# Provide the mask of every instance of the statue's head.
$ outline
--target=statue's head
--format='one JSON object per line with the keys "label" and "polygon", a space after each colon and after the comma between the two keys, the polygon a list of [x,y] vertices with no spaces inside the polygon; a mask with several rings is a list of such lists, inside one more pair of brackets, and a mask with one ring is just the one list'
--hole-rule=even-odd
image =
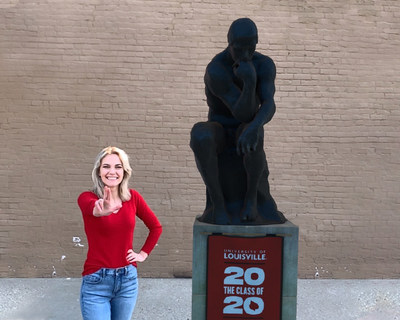
{"label": "statue's head", "polygon": [[231,25],[229,29],[227,37],[228,39],[228,49],[234,61],[249,61],[251,60],[256,48],[256,44],[258,43],[258,33],[257,28],[255,24],[251,19],[247,18],[241,18],[234,21]]}

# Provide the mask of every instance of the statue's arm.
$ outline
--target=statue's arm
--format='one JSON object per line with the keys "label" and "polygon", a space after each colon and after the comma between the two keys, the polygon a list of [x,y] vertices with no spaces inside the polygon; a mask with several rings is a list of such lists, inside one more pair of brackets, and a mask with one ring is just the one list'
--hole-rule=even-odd
{"label": "statue's arm", "polygon": [[266,63],[258,64],[258,70],[257,78],[258,76],[257,94],[260,100],[261,105],[252,121],[246,125],[238,139],[237,146],[237,150],[238,154],[244,154],[255,151],[260,142],[260,133],[265,123],[269,122],[272,118],[276,109],[274,99],[275,87],[274,82],[276,74],[275,66],[272,60],[266,60]]}
{"label": "statue's arm", "polygon": [[234,118],[241,122],[248,123],[253,119],[258,107],[256,95],[256,87],[255,83],[245,83],[241,91],[232,80],[233,74],[228,72],[225,66],[217,62],[211,62],[207,67],[204,79],[206,85],[210,92],[221,100],[231,112]]}
{"label": "statue's arm", "polygon": [[269,57],[259,66],[258,73],[258,81],[257,94],[260,100],[261,105],[257,113],[252,122],[253,125],[258,127],[262,126],[270,121],[274,115],[276,110],[276,106],[274,100],[275,88],[276,68],[274,63]]}

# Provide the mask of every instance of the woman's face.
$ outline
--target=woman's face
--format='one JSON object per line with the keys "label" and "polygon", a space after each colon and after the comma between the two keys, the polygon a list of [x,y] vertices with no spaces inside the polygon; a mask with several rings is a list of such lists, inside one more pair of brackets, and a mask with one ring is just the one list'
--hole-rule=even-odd
{"label": "woman's face", "polygon": [[104,157],[101,162],[100,169],[100,176],[105,186],[112,188],[117,186],[121,183],[124,176],[124,171],[122,163],[118,155],[116,154],[111,154]]}

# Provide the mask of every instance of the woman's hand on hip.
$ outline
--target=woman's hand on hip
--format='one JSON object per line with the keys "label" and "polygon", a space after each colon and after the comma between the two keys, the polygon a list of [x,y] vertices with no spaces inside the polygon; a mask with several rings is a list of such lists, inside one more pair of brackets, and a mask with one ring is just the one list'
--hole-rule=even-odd
{"label": "woman's hand on hip", "polygon": [[146,252],[142,251],[139,252],[141,253],[136,253],[131,249],[129,249],[127,253],[126,260],[131,263],[134,262],[141,262],[145,261],[148,256],[148,255]]}

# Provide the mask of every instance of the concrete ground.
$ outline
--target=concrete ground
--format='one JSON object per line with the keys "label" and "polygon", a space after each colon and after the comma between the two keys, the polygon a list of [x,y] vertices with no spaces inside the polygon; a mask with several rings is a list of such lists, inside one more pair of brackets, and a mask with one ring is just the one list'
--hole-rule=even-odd
{"label": "concrete ground", "polygon": [[[400,280],[298,280],[298,295],[297,320],[400,320]],[[77,278],[69,279],[5,279],[0,279],[0,320],[70,320],[81,319],[79,304],[79,293],[81,280]],[[191,279],[157,279],[141,278],[140,282],[138,302],[132,319],[139,320],[186,320],[191,319]]]}

